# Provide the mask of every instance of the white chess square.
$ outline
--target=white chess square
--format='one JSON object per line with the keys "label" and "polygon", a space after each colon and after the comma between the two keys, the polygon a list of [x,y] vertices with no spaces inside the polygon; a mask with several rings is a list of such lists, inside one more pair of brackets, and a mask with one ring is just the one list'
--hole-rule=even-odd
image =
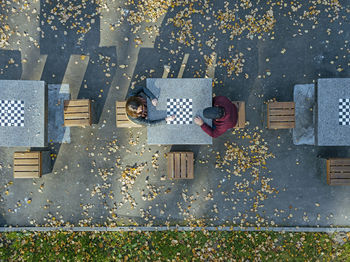
{"label": "white chess square", "polygon": [[339,125],[350,125],[350,99],[348,98],[344,99],[339,99]]}
{"label": "white chess square", "polygon": [[24,101],[18,100],[0,100],[0,126],[4,127],[5,126],[24,126]]}
{"label": "white chess square", "polygon": [[192,99],[182,98],[168,98],[167,101],[167,116],[176,115],[176,118],[172,121],[169,122],[169,124],[181,124],[179,125],[186,124],[192,124],[193,119],[192,106]]}

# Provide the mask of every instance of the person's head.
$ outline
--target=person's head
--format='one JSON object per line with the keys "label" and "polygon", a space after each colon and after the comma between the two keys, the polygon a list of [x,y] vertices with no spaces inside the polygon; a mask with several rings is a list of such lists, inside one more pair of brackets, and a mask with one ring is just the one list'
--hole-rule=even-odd
{"label": "person's head", "polygon": [[142,112],[142,110],[143,102],[141,98],[136,96],[129,97],[126,103],[126,113],[131,117],[136,118],[141,116]]}
{"label": "person's head", "polygon": [[208,107],[203,110],[203,116],[208,119],[218,119],[222,118],[225,114],[224,108],[222,107]]}

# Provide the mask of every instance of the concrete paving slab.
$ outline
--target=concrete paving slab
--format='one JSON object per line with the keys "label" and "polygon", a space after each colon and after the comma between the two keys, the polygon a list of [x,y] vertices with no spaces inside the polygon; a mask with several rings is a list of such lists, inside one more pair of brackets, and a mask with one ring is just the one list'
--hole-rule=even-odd
{"label": "concrete paving slab", "polygon": [[[70,144],[48,145],[55,159],[52,172],[39,179],[14,181],[12,169],[13,152],[24,148],[0,148],[0,225],[68,227],[95,226],[111,229],[121,225],[162,226],[191,225],[253,227],[307,227],[313,228],[350,226],[349,187],[331,187],[326,184],[324,160],[317,157],[350,157],[349,147],[325,147],[293,144],[292,130],[267,130],[263,125],[264,117],[261,110],[269,98],[287,102],[293,100],[293,85],[314,83],[319,78],[349,78],[349,37],[347,4],[320,4],[315,7],[318,12],[310,13],[309,4],[305,2],[297,10],[288,3],[282,7],[276,4],[267,5],[251,1],[252,8],[239,8],[234,15],[244,21],[248,12],[254,11],[256,20],[272,14],[271,20],[263,19],[259,29],[268,29],[266,33],[255,33],[245,26],[240,31],[220,30],[213,15],[224,8],[222,3],[208,2],[212,12],[191,16],[193,28],[187,27],[186,32],[171,22],[178,10],[183,11],[181,6],[167,10],[163,22],[156,27],[146,22],[140,27],[127,21],[131,12],[123,16],[116,10],[125,8],[123,1],[109,1],[98,10],[91,2],[82,5],[76,21],[72,17],[64,24],[59,14],[51,13],[58,1],[31,1],[27,10],[9,8],[10,12],[22,10],[21,20],[16,22],[16,13],[12,14],[8,22],[14,32],[9,47],[13,50],[0,53],[0,79],[21,79],[22,70],[31,69],[21,62],[20,50],[29,50],[23,53],[28,58],[34,46],[40,46],[40,55],[48,55],[41,79],[50,84],[61,84],[71,55],[89,55],[89,63],[77,97],[92,98],[98,109],[98,121],[90,127],[73,129]],[[119,129],[115,127],[115,101],[124,99],[131,85],[146,85],[146,78],[161,78],[166,64],[171,67],[168,77],[177,77],[184,55],[190,53],[183,78],[204,77],[208,62],[203,58],[213,52],[217,53],[213,94],[226,96],[233,100],[246,101],[246,115],[248,123],[244,130],[228,132],[213,141],[212,145],[187,145],[190,150],[196,151],[195,179],[191,181],[170,181],[166,179],[166,154],[171,150],[170,146],[147,145],[146,128],[132,129]],[[86,34],[78,34],[74,21],[89,30]],[[130,178],[130,187],[125,192],[125,177]],[[61,2],[62,6],[74,5],[76,1]],[[17,8],[22,4],[11,1]],[[30,20],[26,20],[26,13],[30,13]],[[235,9],[234,3],[230,2],[230,8]],[[142,48],[143,44],[152,48]]]}

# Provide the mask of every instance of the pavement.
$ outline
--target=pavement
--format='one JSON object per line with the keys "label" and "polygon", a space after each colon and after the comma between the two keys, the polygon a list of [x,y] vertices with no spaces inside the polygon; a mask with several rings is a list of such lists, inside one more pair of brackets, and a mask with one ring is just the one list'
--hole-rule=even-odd
{"label": "pavement", "polygon": [[[93,100],[94,119],[91,127],[70,129],[71,143],[49,144],[53,167],[52,172],[39,179],[13,179],[13,153],[24,148],[0,148],[0,226],[7,226],[98,226],[158,225],[253,226],[296,226],[325,227],[350,225],[350,189],[345,186],[332,187],[326,184],[325,157],[350,157],[349,147],[324,147],[305,145],[294,146],[291,130],[266,130],[266,101],[273,99],[280,101],[292,101],[294,85],[316,83],[318,78],[350,78],[349,67],[350,56],[348,23],[350,16],[350,4],[335,2],[318,4],[308,3],[300,5],[280,2],[267,5],[248,1],[226,9],[224,3],[193,3],[195,10],[203,9],[203,13],[193,11],[191,18],[181,18],[194,26],[175,27],[172,19],[187,7],[177,6],[168,9],[156,22],[150,22],[138,15],[139,23],[126,22],[131,15],[131,7],[120,1],[102,1],[101,8],[94,4],[82,2],[60,3],[80,6],[75,18],[66,19],[61,6],[42,1],[31,1],[24,7],[19,3],[3,3],[0,10],[4,13],[9,10],[7,23],[14,32],[8,41],[9,45],[0,49],[0,79],[21,79],[42,80],[49,84],[69,84],[72,98],[89,98]],[[233,100],[246,102],[247,127],[243,130],[228,132],[213,141],[213,145],[189,146],[167,146],[147,145],[146,128],[122,129],[115,126],[115,101],[124,99],[130,85],[145,85],[145,79],[151,77],[162,78],[164,65],[171,66],[168,77],[177,77],[184,55],[190,54],[182,78],[204,77],[207,66],[206,60],[214,51],[217,55],[213,94],[227,96]],[[166,177],[166,153],[178,149],[192,150],[195,154],[195,179],[188,181],[169,181]],[[227,27],[223,33],[217,18],[220,10],[231,16],[233,9],[241,31]],[[259,25],[251,24],[246,17],[250,14],[260,21]],[[227,61],[233,61],[230,71]],[[231,40],[230,31],[236,32]],[[191,30],[193,37],[188,34],[187,30]]]}

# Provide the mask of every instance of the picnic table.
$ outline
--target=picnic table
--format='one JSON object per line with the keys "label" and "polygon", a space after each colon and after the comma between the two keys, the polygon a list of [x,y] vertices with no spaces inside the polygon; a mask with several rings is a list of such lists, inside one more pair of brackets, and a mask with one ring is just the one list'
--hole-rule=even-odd
{"label": "picnic table", "polygon": [[5,80],[0,80],[0,146],[11,147],[45,147],[47,144],[47,127],[46,115],[47,101],[44,81]]}
{"label": "picnic table", "polygon": [[350,78],[333,78],[329,79],[318,79],[317,102],[317,145],[322,146],[349,146],[350,144]]}
{"label": "picnic table", "polygon": [[199,126],[194,123],[194,117],[198,115],[210,126],[212,121],[203,117],[202,113],[204,108],[212,106],[212,78],[201,78],[189,79],[183,78],[179,79],[159,78],[150,78],[146,80],[147,87],[158,99],[158,106],[154,107],[149,99],[147,102],[149,120],[164,118],[168,115],[176,114],[176,120],[161,126],[151,126],[147,127],[148,144],[169,144],[173,145],[178,144],[212,144],[212,138],[205,133]]}

